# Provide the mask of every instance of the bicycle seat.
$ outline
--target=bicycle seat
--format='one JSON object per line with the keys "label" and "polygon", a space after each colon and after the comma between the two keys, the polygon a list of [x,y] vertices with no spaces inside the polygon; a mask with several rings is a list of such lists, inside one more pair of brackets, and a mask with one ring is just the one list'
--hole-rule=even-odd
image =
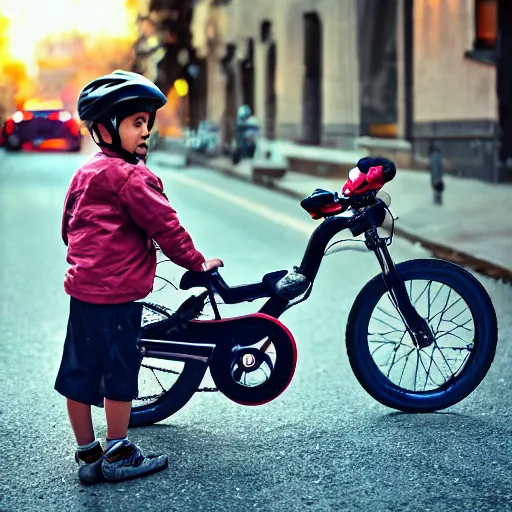
{"label": "bicycle seat", "polygon": [[276,295],[275,286],[277,282],[287,274],[287,270],[281,270],[268,273],[263,277],[262,281],[253,283],[234,286],[229,286],[224,280],[218,271],[218,268],[207,272],[186,271],[182,277],[180,283],[180,289],[185,290],[196,287],[207,288],[211,287],[215,293],[221,297],[225,304],[233,304],[246,301],[250,301],[271,296]]}
{"label": "bicycle seat", "polygon": [[219,295],[226,304],[232,304],[269,296],[268,289],[262,282],[244,285],[240,285],[231,287],[224,280],[216,268],[207,272],[187,271],[182,277],[180,283],[180,289],[185,290],[196,287],[206,288],[210,288]]}

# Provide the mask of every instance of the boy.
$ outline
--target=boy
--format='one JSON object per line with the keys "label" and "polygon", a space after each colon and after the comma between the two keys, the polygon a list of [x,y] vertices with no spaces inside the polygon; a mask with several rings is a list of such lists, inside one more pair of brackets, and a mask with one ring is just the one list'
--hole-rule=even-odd
{"label": "boy", "polygon": [[[115,482],[147,475],[165,469],[168,463],[166,455],[145,456],[138,447],[126,438],[131,409],[131,401],[137,397],[140,356],[136,344],[141,324],[142,305],[136,301],[146,296],[152,289],[156,268],[156,242],[168,258],[188,270],[207,271],[224,264],[218,259],[206,261],[182,226],[163,192],[162,182],[143,164],[148,150],[146,143],[158,109],[165,105],[167,97],[151,82],[137,73],[117,71],[96,79],[84,87],[78,98],[78,112],[101,151],[75,173],[66,196],[62,222],[62,239],[68,247],[67,260],[70,265],[65,277],[64,287],[70,297],[70,312],[62,360],[54,388],[67,398],[67,409],[78,446],[75,457],[80,466],[79,479],[85,484],[107,481]],[[105,452],[95,437],[91,417],[91,405],[99,404],[103,399],[107,424],[107,444]]]}

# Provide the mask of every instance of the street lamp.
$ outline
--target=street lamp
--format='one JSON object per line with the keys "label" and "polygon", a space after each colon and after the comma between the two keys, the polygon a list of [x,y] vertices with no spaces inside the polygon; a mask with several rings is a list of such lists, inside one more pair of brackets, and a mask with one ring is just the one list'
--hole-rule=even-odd
{"label": "street lamp", "polygon": [[189,87],[188,83],[185,79],[181,78],[180,78],[175,81],[173,85],[176,92],[179,97],[186,97],[189,91]]}

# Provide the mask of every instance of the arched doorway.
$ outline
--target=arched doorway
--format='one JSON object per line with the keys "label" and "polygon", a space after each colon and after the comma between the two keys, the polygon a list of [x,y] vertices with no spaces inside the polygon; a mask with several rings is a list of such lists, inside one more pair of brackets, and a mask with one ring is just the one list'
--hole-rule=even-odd
{"label": "arched doorway", "polygon": [[305,70],[303,86],[303,142],[310,144],[321,144],[322,113],[322,59],[323,55],[322,46],[322,28],[320,19],[317,13],[312,12],[304,14],[304,60]]}
{"label": "arched doorway", "polygon": [[397,0],[358,0],[359,68],[359,75],[361,95],[360,116],[361,121],[360,134],[376,137],[397,137],[398,108],[397,103],[397,93],[398,89],[397,70]]}
{"label": "arched doorway", "polygon": [[197,130],[199,122],[207,118],[207,92],[208,88],[207,77],[207,68],[205,59],[197,58],[195,51],[191,51],[191,60],[187,68],[187,80],[190,86],[189,93],[189,105],[190,127]]}
{"label": "arched doorway", "polygon": [[225,109],[223,117],[223,122],[222,137],[224,146],[227,148],[231,143],[234,137],[235,133],[237,102],[236,74],[235,70],[236,60],[236,46],[233,44],[226,44],[226,52],[224,56],[221,60],[221,65],[224,72],[226,80],[225,93]]}
{"label": "arched doorway", "polygon": [[265,116],[264,120],[265,136],[269,139],[274,139],[276,134],[276,117],[277,99],[275,83],[276,81],[276,75],[277,57],[276,46],[272,36],[272,27],[270,22],[266,20],[262,23],[260,36],[262,42],[267,44],[266,51],[265,88]]}
{"label": "arched doorway", "polygon": [[268,139],[274,139],[276,134],[276,117],[277,99],[275,87],[277,58],[276,53],[276,45],[273,41],[269,46],[267,52],[267,75],[266,98],[266,134]]}
{"label": "arched doorway", "polygon": [[242,103],[250,106],[252,112],[254,112],[254,42],[252,38],[247,41],[247,52],[245,57],[240,64],[241,70],[242,92]]}

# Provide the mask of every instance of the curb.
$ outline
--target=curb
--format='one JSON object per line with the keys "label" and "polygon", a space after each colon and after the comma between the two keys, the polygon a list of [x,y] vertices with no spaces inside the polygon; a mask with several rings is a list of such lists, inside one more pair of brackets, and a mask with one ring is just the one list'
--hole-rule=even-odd
{"label": "curb", "polygon": [[[444,259],[468,268],[492,278],[512,283],[512,271],[508,269],[487,261],[477,258],[470,254],[459,251],[451,247],[433,242],[428,239],[406,230],[395,225],[394,230],[395,234],[409,241],[419,243],[424,247],[432,252],[436,258]],[[232,166],[225,166],[213,165],[209,159],[201,157],[197,155],[189,155],[188,160],[191,163],[215,170],[227,176],[249,183],[274,190],[293,198],[302,200],[304,196],[292,190],[282,186],[274,182],[260,183],[256,183],[249,178],[233,170]]]}

